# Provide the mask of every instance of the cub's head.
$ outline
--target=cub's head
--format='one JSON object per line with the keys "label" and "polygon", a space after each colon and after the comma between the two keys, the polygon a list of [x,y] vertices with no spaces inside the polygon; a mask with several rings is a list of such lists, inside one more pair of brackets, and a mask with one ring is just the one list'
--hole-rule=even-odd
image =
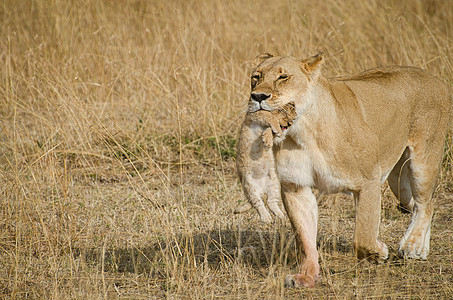
{"label": "cub's head", "polygon": [[310,88],[317,79],[320,74],[321,66],[324,61],[323,53],[320,53],[307,59],[299,59],[291,56],[285,57],[275,57],[266,53],[256,57],[255,62],[256,66],[252,72],[251,79],[251,93],[247,111],[252,112],[262,110],[272,111],[280,108],[292,101],[296,102],[296,107],[304,107],[303,96]]}
{"label": "cub's head", "polygon": [[297,116],[296,108],[295,107],[295,103],[292,101],[277,109],[272,111],[271,114],[276,117],[279,123],[282,132],[284,132],[291,126],[292,126],[293,122]]}

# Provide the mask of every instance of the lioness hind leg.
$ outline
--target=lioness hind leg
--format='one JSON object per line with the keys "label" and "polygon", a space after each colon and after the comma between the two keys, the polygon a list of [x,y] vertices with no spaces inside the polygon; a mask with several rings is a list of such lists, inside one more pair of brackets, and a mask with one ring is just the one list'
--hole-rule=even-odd
{"label": "lioness hind leg", "polygon": [[399,208],[403,212],[407,212],[409,213],[413,211],[414,204],[414,200],[412,196],[411,181],[411,177],[409,165],[410,165],[410,152],[409,148],[406,148],[398,162],[394,167],[389,175],[388,180],[389,185],[393,193],[397,198],[400,202]]}
{"label": "lioness hind leg", "polygon": [[433,211],[433,201],[432,197],[434,190],[439,169],[442,151],[441,147],[432,146],[431,151],[425,151],[424,153],[419,150],[411,148],[410,177],[411,188],[413,193],[414,203],[413,213],[410,224],[406,232],[399,245],[399,255],[407,258],[426,259],[429,253],[430,230]]}

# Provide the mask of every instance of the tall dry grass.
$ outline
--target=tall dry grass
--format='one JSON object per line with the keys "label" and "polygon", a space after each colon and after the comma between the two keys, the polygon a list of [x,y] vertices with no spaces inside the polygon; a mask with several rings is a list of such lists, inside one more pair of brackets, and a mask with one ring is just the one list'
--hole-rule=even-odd
{"label": "tall dry grass", "polygon": [[[324,74],[332,76],[356,72],[379,65],[412,65],[424,67],[451,86],[453,75],[452,62],[453,2],[446,1],[220,1],[65,1],[8,0],[0,2],[0,194],[0,294],[6,298],[217,298],[287,298],[296,297],[377,298],[453,297],[452,212],[452,173],[453,147],[451,136],[447,139],[444,165],[436,194],[437,208],[433,224],[431,257],[425,262],[392,260],[385,265],[377,266],[355,260],[349,250],[353,227],[353,208],[351,199],[337,196],[321,199],[319,241],[323,280],[314,290],[285,290],[282,285],[285,274],[293,272],[297,263],[293,236],[288,223],[262,226],[253,213],[233,217],[232,210],[242,197],[234,171],[235,139],[249,92],[249,72],[253,57],[264,51],[282,55],[307,56],[321,50],[328,56]],[[395,200],[386,188],[380,235],[394,250],[410,219],[397,211]]]}

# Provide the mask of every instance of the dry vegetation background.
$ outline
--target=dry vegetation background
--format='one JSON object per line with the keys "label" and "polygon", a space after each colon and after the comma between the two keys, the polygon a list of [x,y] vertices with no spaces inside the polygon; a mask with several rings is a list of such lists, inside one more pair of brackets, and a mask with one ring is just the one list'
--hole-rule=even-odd
{"label": "dry vegetation background", "polygon": [[[453,298],[453,187],[452,172],[453,150],[451,135],[447,139],[445,159],[435,198],[436,206],[432,229],[431,252],[428,261],[405,261],[392,257],[387,264],[377,266],[356,260],[351,251],[354,214],[353,201],[345,196],[320,197],[319,245],[323,279],[314,289],[284,290],[284,275],[295,272],[297,265],[293,235],[288,221],[267,226],[260,224],[254,211],[235,217],[233,208],[244,199],[235,172],[235,143],[249,91],[249,74],[253,58],[262,52],[305,57],[322,49],[328,58],[323,72],[329,76],[358,72],[379,65],[412,65],[426,68],[447,83],[452,85],[453,1],[380,1],[274,1],[74,1],[2,0],[0,6],[0,294],[2,298],[68,298],[81,299],[148,298],[191,299],[210,298],[263,299],[296,298]],[[396,200],[384,185],[381,236],[394,253],[411,217],[398,212]]]}

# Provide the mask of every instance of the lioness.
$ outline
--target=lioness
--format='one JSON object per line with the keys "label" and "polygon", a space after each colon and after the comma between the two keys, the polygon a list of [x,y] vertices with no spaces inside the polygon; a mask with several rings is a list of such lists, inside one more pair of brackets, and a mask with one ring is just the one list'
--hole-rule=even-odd
{"label": "lioness", "polygon": [[275,57],[266,53],[257,58],[258,62],[251,76],[252,87],[249,103],[249,112],[264,110],[272,111],[291,101],[295,101],[297,116],[293,125],[283,133],[285,138],[274,147],[277,171],[281,183],[283,203],[296,234],[302,262],[298,274],[287,276],[284,283],[288,286],[313,286],[320,276],[316,243],[318,210],[316,200],[310,188],[315,187],[326,193],[348,192],[353,194],[356,207],[354,246],[356,256],[381,262],[389,256],[387,246],[378,239],[381,204],[380,186],[387,178],[391,189],[402,205],[412,212],[412,220],[399,245],[399,254],[404,257],[426,259],[429,251],[430,225],[433,212],[432,196],[440,166],[450,110],[450,103],[446,86],[439,80],[420,69],[413,67],[383,67],[370,70],[357,75],[343,78],[329,79],[321,75],[321,66],[324,60],[323,55],[319,54],[308,59],[300,59],[293,57]]}
{"label": "lioness", "polygon": [[274,134],[278,137],[282,136],[283,132],[289,128],[296,116],[294,102],[291,102],[271,112],[262,110],[247,113],[240,131],[237,155],[237,169],[244,193],[248,201],[247,203],[237,208],[233,213],[241,213],[248,210],[253,206],[257,211],[262,222],[269,223],[272,219],[263,202],[262,197],[266,195],[269,209],[279,218],[285,217],[278,205],[281,197],[280,184],[275,169],[275,162],[272,150]]}

